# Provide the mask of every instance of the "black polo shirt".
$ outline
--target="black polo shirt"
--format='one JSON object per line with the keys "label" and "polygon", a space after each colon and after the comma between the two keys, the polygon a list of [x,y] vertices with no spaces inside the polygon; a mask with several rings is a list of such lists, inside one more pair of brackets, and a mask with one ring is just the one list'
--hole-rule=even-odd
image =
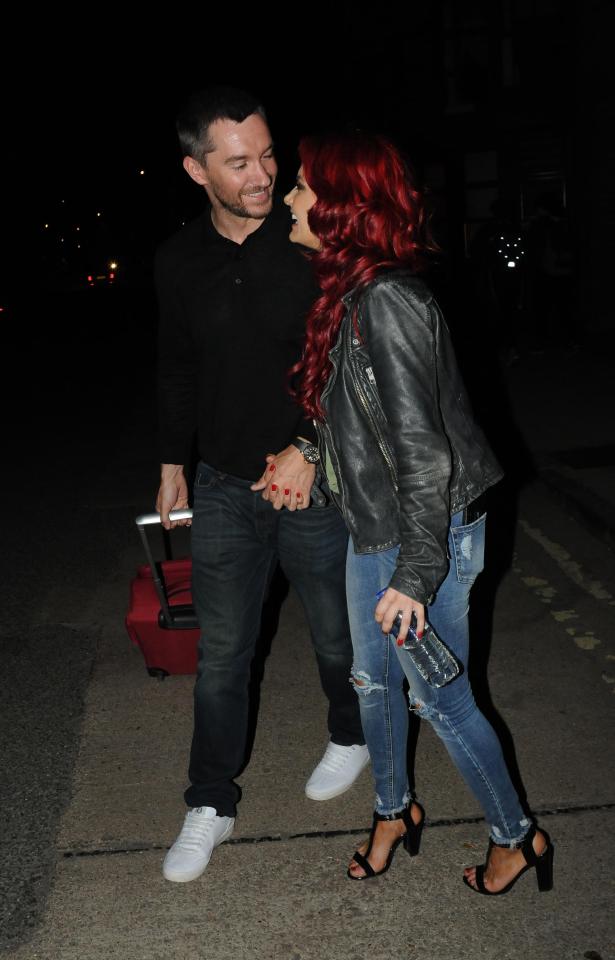
{"label": "black polo shirt", "polygon": [[221,236],[213,226],[209,206],[203,215],[168,240],[157,252],[155,275],[160,312],[159,363],[160,456],[163,463],[185,464],[189,460],[195,428],[200,458],[217,469],[245,479],[257,479],[263,472],[266,454],[284,449],[297,434],[313,439],[314,428],[288,394],[286,372],[301,356],[307,311],[318,293],[305,252],[289,242],[290,215],[278,198],[271,213],[241,245]]}

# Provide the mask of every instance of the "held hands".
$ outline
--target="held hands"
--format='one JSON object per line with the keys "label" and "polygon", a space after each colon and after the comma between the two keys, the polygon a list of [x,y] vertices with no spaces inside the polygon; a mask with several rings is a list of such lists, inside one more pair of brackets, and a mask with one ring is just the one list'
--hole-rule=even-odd
{"label": "held hands", "polygon": [[401,644],[406,638],[413,612],[416,617],[416,635],[421,638],[425,624],[425,606],[407,595],[389,587],[379,601],[375,610],[375,620],[381,624],[383,633],[388,634],[399,612],[403,613],[397,641]]}
{"label": "held hands", "polygon": [[259,480],[250,486],[253,491],[262,491],[262,498],[269,501],[277,511],[285,507],[291,511],[308,508],[310,504],[310,494],[315,476],[315,466],[306,462],[302,454],[293,444],[276,455],[268,454],[266,458],[267,467]]}
{"label": "held hands", "polygon": [[162,526],[167,530],[180,526],[191,526],[191,520],[170,521],[169,516],[170,511],[188,508],[188,487],[183,472],[183,465],[162,464],[161,473],[161,482],[156,501],[155,509],[160,514]]}

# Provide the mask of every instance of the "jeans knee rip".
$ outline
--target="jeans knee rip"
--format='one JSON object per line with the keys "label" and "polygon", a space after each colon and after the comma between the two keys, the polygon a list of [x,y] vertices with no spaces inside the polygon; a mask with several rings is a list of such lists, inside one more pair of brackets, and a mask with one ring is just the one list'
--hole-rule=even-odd
{"label": "jeans knee rip", "polygon": [[358,693],[366,696],[375,691],[380,691],[384,690],[384,685],[372,681],[368,673],[361,671],[353,671],[350,682]]}
{"label": "jeans knee rip", "polygon": [[408,695],[410,712],[415,714],[427,720],[432,720],[438,718],[443,719],[434,708],[421,701],[413,695],[411,690]]}

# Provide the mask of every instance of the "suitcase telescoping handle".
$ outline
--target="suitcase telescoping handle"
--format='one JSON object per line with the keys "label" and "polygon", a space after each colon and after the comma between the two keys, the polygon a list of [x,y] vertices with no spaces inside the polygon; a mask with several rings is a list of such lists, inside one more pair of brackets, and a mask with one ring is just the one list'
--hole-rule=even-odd
{"label": "suitcase telescoping handle", "polygon": [[[155,512],[139,515],[135,521],[138,527],[160,524],[161,521],[159,513]],[[184,509],[182,510],[171,511],[170,516],[170,521],[175,521],[188,519],[192,519],[193,513],[192,509]]]}
{"label": "suitcase telescoping handle", "polygon": [[[145,528],[151,525],[161,524],[160,515],[154,512],[137,516],[135,521],[138,528],[146,556],[152,575],[153,583],[161,605],[161,610],[167,626],[179,626],[175,621],[175,617],[171,612],[164,582],[161,576],[161,572],[153,557]],[[191,519],[193,514],[191,509],[171,511],[170,516],[170,521]]]}

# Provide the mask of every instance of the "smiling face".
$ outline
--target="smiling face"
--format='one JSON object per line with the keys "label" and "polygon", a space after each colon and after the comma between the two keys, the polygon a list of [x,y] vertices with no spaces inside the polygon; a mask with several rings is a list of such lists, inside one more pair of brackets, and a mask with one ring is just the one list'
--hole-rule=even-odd
{"label": "smiling face", "polygon": [[241,124],[228,119],[215,121],[209,128],[209,138],[214,146],[213,151],[207,153],[202,163],[191,157],[184,158],[184,167],[191,177],[206,189],[215,213],[225,211],[238,218],[262,220],[270,213],[277,169],[270,132],[264,119],[259,114],[251,114]]}
{"label": "smiling face", "polygon": [[292,225],[289,237],[291,242],[300,244],[314,250],[319,250],[321,246],[320,240],[310,229],[308,222],[308,212],[317,200],[316,194],[311,189],[305,180],[302,166],[298,173],[295,187],[285,196],[284,201],[291,211]]}

